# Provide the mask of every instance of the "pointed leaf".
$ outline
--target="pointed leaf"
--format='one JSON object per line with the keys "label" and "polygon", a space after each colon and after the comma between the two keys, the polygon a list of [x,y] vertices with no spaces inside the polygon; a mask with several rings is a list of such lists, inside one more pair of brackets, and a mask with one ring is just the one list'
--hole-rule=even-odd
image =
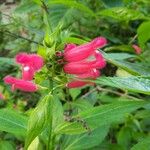
{"label": "pointed leaf", "polygon": [[114,123],[123,121],[124,117],[129,113],[143,106],[148,103],[146,103],[142,101],[124,101],[120,102],[114,102],[114,103],[101,106],[98,106],[90,109],[86,111],[84,111],[80,113],[76,116],[74,116],[74,120],[72,123],[68,122],[66,122],[61,125],[57,128],[55,132],[58,133],[73,134],[77,134],[85,132],[87,132],[87,130],[79,120],[82,120],[82,122],[86,123],[86,124],[91,130],[102,126],[107,125]]}
{"label": "pointed leaf", "polygon": [[131,150],[148,150],[150,145],[150,137],[148,137],[144,139],[132,147]]}
{"label": "pointed leaf", "polygon": [[99,144],[100,144],[107,134],[109,130],[109,127],[107,126],[103,126],[105,127],[101,127],[96,129],[91,133],[90,134],[86,133],[79,135],[67,135],[65,136],[63,145],[62,149],[69,150],[82,150],[86,148],[87,150],[87,148],[91,148]]}
{"label": "pointed leaf", "polygon": [[150,79],[148,78],[140,77],[136,77],[132,76],[130,77],[102,77],[98,78],[94,81],[92,82],[96,82],[96,83],[101,85],[105,85],[118,88],[131,91],[134,92],[146,94],[148,94],[149,96],[150,92]]}
{"label": "pointed leaf", "polygon": [[52,95],[48,95],[46,96],[41,100],[37,106],[33,111],[30,117],[28,122],[27,135],[25,147],[26,150],[27,148],[34,139],[44,130],[49,120],[50,114],[51,107],[50,109],[52,99],[53,99]]}

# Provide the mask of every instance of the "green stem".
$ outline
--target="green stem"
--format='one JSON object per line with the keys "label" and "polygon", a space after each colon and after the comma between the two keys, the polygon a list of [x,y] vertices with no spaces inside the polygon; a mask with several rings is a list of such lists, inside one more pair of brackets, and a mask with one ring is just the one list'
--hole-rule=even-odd
{"label": "green stem", "polygon": [[51,145],[53,145],[52,136],[52,118],[51,116],[49,123],[50,121],[49,128],[50,126],[49,130],[49,134],[47,146],[47,150],[53,150],[53,146]]}
{"label": "green stem", "polygon": [[[48,126],[49,127],[48,136],[47,150],[52,150],[55,148],[52,146],[54,141],[52,139],[52,135],[53,137],[52,132],[52,120],[53,122],[52,113],[53,108],[52,110],[53,103],[52,105],[53,102],[51,102],[51,109],[50,116],[51,114]],[[53,81],[51,77],[49,81],[51,91],[50,92],[52,95],[53,91]]]}

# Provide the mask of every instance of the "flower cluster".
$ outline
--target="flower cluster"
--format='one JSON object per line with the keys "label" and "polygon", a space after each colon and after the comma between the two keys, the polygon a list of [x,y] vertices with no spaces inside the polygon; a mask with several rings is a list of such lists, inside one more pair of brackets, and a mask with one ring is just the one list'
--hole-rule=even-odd
{"label": "flower cluster", "polygon": [[66,45],[64,52],[64,58],[67,63],[65,64],[63,68],[65,73],[69,74],[74,75],[76,79],[73,80],[66,85],[69,88],[74,88],[81,87],[87,84],[94,84],[90,82],[80,81],[83,79],[96,79],[99,75],[100,77],[100,73],[99,69],[101,69],[105,67],[106,63],[102,55],[102,54],[96,49],[101,48],[107,44],[107,40],[103,37],[99,37],[97,38],[96,38],[90,42],[89,43],[78,46],[74,44],[70,44]]}
{"label": "flower cluster", "polygon": [[21,53],[17,55],[16,56],[16,63],[20,64],[22,67],[22,79],[18,79],[14,77],[10,76],[6,76],[4,79],[4,82],[7,84],[13,85],[11,87],[12,91],[16,90],[14,89],[19,89],[26,92],[33,92],[37,91],[38,87],[37,89],[36,83],[35,85],[31,80],[33,80],[33,79],[35,72],[36,72],[41,69],[44,63],[43,62],[43,58],[41,56],[34,54]]}

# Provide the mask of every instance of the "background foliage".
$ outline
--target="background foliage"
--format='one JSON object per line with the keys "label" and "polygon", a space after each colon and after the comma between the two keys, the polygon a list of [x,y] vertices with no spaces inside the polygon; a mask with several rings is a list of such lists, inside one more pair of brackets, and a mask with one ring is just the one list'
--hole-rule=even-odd
{"label": "background foliage", "polygon": [[[11,150],[24,148],[31,150],[53,149],[70,150],[81,150],[85,149],[94,150],[150,150],[150,145],[150,71],[150,45],[149,41],[150,37],[150,0],[53,0],[22,0],[9,2],[5,1],[0,1],[0,70],[0,92],[6,96],[5,100],[0,100],[0,150]],[[100,51],[101,51],[107,61],[107,67],[102,71],[102,76],[97,79],[95,87],[87,87],[79,89],[67,89],[63,87],[52,93],[42,90],[35,93],[26,93],[19,91],[12,93],[9,87],[3,83],[3,78],[9,74],[16,76],[20,76],[20,72],[19,68],[14,61],[14,56],[19,52],[24,52],[37,53],[45,58],[47,67],[51,63],[57,67],[54,63],[53,58],[55,51],[62,51],[66,43],[83,44],[98,36],[104,36],[109,40],[108,45]],[[45,72],[51,75],[51,68],[48,72],[45,66],[35,77],[35,82],[50,89]],[[142,53],[137,55],[131,45],[136,44],[142,48]],[[57,79],[67,80],[62,78],[58,76]],[[69,116],[63,115],[67,113]]]}

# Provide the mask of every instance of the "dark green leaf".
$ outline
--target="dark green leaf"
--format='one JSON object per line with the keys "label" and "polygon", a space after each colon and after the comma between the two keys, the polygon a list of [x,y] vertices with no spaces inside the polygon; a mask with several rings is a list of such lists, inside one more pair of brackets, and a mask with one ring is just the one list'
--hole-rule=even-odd
{"label": "dark green leaf", "polygon": [[92,16],[95,16],[94,12],[89,8],[81,3],[71,0],[64,0],[66,1],[62,0],[52,0],[54,1],[49,1],[48,4],[51,5],[61,4],[69,7],[75,8],[83,12],[87,13]]}
{"label": "dark green leaf", "polygon": [[[115,54],[113,57],[110,52],[109,54],[108,52],[108,54],[102,51],[101,52],[106,60],[110,63],[125,70],[126,71],[134,75],[138,75],[149,76],[150,74],[149,66],[145,65],[147,64],[138,63],[134,63],[128,62],[124,60],[119,60],[122,58],[118,59],[117,55],[119,56],[119,54],[117,54],[115,59]],[[123,54],[120,54],[120,58],[121,56]]]}
{"label": "dark green leaf", "polygon": [[109,7],[114,7],[123,6],[123,0],[118,0],[120,1],[116,0],[102,0],[105,5]]}
{"label": "dark green leaf", "polygon": [[118,88],[131,91],[134,92],[142,93],[147,94],[149,95],[150,93],[150,79],[142,77],[136,77],[132,76],[130,77],[101,77],[94,81],[95,82],[98,84],[103,85],[105,85]]}

